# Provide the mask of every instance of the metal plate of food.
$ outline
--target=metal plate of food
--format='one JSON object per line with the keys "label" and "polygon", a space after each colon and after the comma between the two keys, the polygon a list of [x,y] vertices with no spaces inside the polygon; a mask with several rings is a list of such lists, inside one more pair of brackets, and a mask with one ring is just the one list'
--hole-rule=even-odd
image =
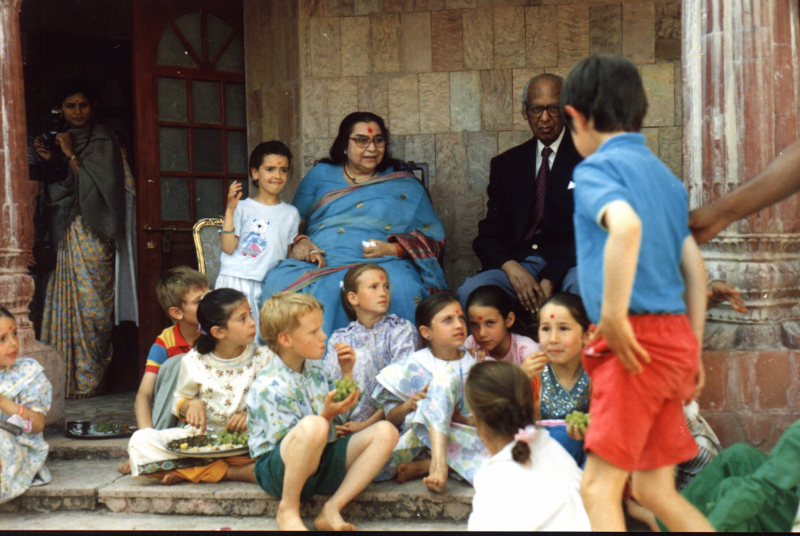
{"label": "metal plate of food", "polygon": [[131,426],[113,423],[95,423],[87,421],[70,421],[66,423],[66,436],[79,439],[103,439],[126,438],[131,436],[137,429],[135,426]]}

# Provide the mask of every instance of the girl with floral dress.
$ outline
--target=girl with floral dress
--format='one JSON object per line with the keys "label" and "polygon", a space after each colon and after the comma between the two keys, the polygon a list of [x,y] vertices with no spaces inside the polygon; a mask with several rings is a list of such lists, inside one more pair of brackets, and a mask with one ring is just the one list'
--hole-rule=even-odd
{"label": "girl with floral dress", "polygon": [[[561,421],[572,411],[589,412],[590,380],[581,363],[581,354],[591,334],[589,320],[580,297],[571,293],[557,293],[546,300],[539,311],[539,340],[543,351],[531,357],[531,361],[537,361],[538,373],[532,374],[533,367],[525,369],[532,382],[537,419]],[[574,426],[568,431],[564,424],[557,424],[550,427],[550,434],[557,441],[574,457],[579,466],[583,466],[586,458],[583,449],[583,434]]]}
{"label": "girl with floral dress", "polygon": [[[377,377],[378,384],[373,396],[386,413],[387,420],[402,428],[400,439],[390,459],[376,480],[387,480],[396,474],[399,482],[427,475],[423,482],[432,491],[441,492],[445,490],[449,467],[462,478],[471,482],[482,461],[488,457],[488,453],[476,433],[464,401],[463,386],[471,368],[476,362],[475,356],[462,349],[466,336],[466,322],[460,303],[446,291],[426,297],[416,309],[415,320],[425,347],[403,360],[384,368]],[[419,459],[430,454],[430,459]]]}
{"label": "girl with floral dress", "polygon": [[223,480],[255,482],[252,459],[248,456],[233,456],[218,459],[211,464],[209,459],[184,457],[180,454],[167,449],[167,443],[173,440],[195,435],[210,434],[225,430],[229,432],[245,432],[247,428],[246,396],[253,381],[274,355],[268,348],[253,344],[256,334],[255,325],[246,296],[235,289],[221,288],[206,294],[199,303],[197,313],[201,334],[194,347],[182,360],[175,397],[174,414],[187,423],[187,427],[156,430],[151,428],[136,431],[128,444],[132,476],[150,476],[160,478],[162,484],[172,484],[187,480],[194,482],[216,482]]}
{"label": "girl with floral dress", "polygon": [[528,337],[512,332],[516,320],[511,297],[497,285],[484,285],[473,290],[467,299],[466,308],[472,334],[466,340],[465,347],[473,352],[480,361],[484,358],[507,361],[526,367],[526,358],[541,350],[539,344]]}
{"label": "girl with floral dress", "polygon": [[351,414],[349,422],[336,428],[339,437],[359,431],[386,417],[384,411],[377,407],[372,395],[377,383],[376,377],[383,368],[410,355],[417,349],[419,341],[416,328],[412,323],[393,314],[387,314],[390,304],[390,283],[385,269],[375,263],[364,263],[349,269],[342,282],[341,297],[342,306],[352,322],[344,328],[334,331],[328,342],[328,348],[324,360],[335,379],[343,377],[338,358],[348,355],[355,359],[352,375],[363,395]]}
{"label": "girl with floral dress", "polygon": [[19,342],[16,323],[12,315],[0,306],[0,420],[17,427],[0,428],[0,503],[7,502],[24,493],[29,487],[49,483],[52,477],[45,466],[49,448],[42,434],[45,424],[45,415],[51,404],[52,388],[44,373],[43,367],[31,358],[18,358]]}

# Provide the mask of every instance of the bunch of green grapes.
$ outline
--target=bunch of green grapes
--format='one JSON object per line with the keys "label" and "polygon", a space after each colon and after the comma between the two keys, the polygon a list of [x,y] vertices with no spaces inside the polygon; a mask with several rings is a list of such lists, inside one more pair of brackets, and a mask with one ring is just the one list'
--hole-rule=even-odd
{"label": "bunch of green grapes", "polygon": [[351,379],[344,378],[340,380],[334,380],[334,385],[336,389],[336,393],[333,399],[334,402],[340,402],[344,400],[351,395],[354,391],[358,390],[358,386],[357,382]]}
{"label": "bunch of green grapes", "polygon": [[242,445],[246,445],[249,440],[249,435],[245,432],[230,432],[223,430],[218,432],[216,436],[218,444]]}
{"label": "bunch of green grapes", "polygon": [[577,426],[582,433],[585,432],[589,425],[590,421],[590,414],[575,410],[566,416],[565,419],[567,426],[571,426],[573,425]]}

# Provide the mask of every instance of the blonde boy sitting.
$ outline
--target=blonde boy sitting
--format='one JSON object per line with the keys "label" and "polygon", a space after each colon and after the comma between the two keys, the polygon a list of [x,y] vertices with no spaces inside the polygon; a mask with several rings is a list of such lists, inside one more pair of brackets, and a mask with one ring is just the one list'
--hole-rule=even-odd
{"label": "blonde boy sitting", "polygon": [[[156,285],[156,295],[160,305],[173,322],[173,325],[165,329],[157,338],[148,355],[145,372],[135,399],[135,412],[138,429],[148,428],[165,429],[177,426],[177,419],[171,413],[174,392],[176,388],[181,359],[183,355],[191,350],[194,342],[200,335],[197,317],[197,308],[201,298],[209,290],[206,276],[187,266],[180,266],[171,269],[159,276]],[[125,462],[117,468],[122,474],[131,474],[129,462]]]}
{"label": "blonde boy sitting", "polygon": [[[261,335],[272,350],[278,353],[253,382],[247,397],[249,441],[251,457],[256,458],[255,474],[258,484],[270,494],[281,499],[276,519],[280,529],[306,529],[300,516],[300,500],[310,498],[314,493],[332,495],[313,524],[319,530],[354,530],[353,526],[341,518],[341,509],[370,483],[387,461],[398,439],[397,429],[387,421],[380,421],[357,433],[336,440],[335,422],[344,425],[359,396],[357,391],[341,402],[333,402],[335,390],[330,372],[322,360],[326,349],[323,326],[323,306],[311,295],[282,292],[274,295],[265,302],[260,312]],[[354,359],[348,355],[339,360],[345,378],[351,375]]]}

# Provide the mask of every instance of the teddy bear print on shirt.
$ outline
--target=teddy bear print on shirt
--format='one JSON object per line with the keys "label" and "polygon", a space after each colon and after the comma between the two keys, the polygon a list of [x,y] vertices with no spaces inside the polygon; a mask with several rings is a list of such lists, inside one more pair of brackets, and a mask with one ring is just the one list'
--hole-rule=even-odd
{"label": "teddy bear print on shirt", "polygon": [[267,244],[266,232],[271,223],[265,220],[253,220],[249,233],[244,239],[242,246],[242,255],[255,258],[261,255],[266,248]]}

